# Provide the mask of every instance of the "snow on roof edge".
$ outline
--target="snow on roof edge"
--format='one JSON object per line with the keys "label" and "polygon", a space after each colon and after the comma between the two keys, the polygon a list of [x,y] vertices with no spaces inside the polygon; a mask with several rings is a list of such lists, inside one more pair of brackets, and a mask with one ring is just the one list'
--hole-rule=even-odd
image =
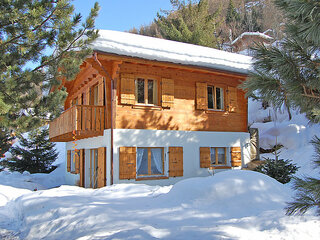
{"label": "snow on roof edge", "polygon": [[181,64],[189,66],[197,66],[206,68],[233,72],[243,74],[247,74],[251,69],[252,58],[247,56],[206,47],[173,41],[134,34],[109,30],[99,30],[99,36],[92,45],[93,50],[124,56],[135,57],[150,60],[154,60],[164,62],[168,62],[177,64]]}

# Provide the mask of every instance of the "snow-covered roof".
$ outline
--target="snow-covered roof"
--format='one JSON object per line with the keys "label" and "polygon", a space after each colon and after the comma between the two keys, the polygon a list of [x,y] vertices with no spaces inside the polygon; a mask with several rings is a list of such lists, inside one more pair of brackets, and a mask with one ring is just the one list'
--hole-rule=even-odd
{"label": "snow-covered roof", "polygon": [[232,41],[231,45],[233,45],[244,37],[247,36],[258,36],[264,39],[269,40],[273,40],[273,38],[263,33],[257,32],[245,32],[243,33],[233,41]]}
{"label": "snow-covered roof", "polygon": [[162,39],[144,36],[130,33],[107,30],[99,30],[99,36],[92,45],[93,50],[109,53],[126,56],[142,58],[144,59],[175,63],[179,64],[196,66],[214,69],[239,73],[243,74],[247,74],[251,67],[252,58],[250,57],[206,47]]}

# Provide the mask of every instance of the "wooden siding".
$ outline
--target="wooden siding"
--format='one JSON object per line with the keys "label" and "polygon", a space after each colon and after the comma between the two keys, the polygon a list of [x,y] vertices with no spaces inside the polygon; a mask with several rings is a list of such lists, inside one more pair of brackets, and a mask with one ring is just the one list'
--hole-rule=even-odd
{"label": "wooden siding", "polygon": [[[120,74],[132,74],[135,78],[148,75],[150,78],[159,80],[166,79],[172,79],[174,82],[173,92],[174,90],[173,104],[170,104],[170,109],[162,107],[160,103],[156,106],[152,105],[129,105],[121,104],[120,97],[117,98],[115,128],[124,129],[146,129],[169,130],[200,131],[217,131],[240,132],[247,132],[247,100],[243,91],[236,87],[244,80],[243,76],[235,77],[227,76],[216,73],[201,73],[169,68],[128,63],[126,62],[120,66]],[[196,99],[197,93],[196,89],[197,83],[209,84],[223,88],[224,98],[224,110],[210,110],[196,109],[197,103]],[[229,98],[228,97],[228,87],[233,87],[235,92],[232,96],[236,103],[236,111],[231,112],[227,111]],[[117,88],[117,96],[121,96],[121,89]],[[162,91],[160,86],[158,90],[160,100]],[[202,96],[207,99],[204,90],[204,86]],[[207,100],[203,100],[203,106]]]}
{"label": "wooden siding", "polygon": [[[72,141],[72,131],[77,130],[77,139],[103,135],[103,129],[111,128],[111,82],[109,75],[115,80],[114,91],[116,95],[114,104],[113,119],[114,128],[123,129],[143,129],[166,130],[247,132],[247,100],[244,92],[236,87],[245,79],[245,75],[199,68],[139,59],[105,54],[99,54],[99,60],[102,64],[104,70],[91,58],[87,59],[80,72],[74,81],[64,83],[69,93],[65,103],[65,112],[57,119],[50,123],[50,141]],[[138,77],[154,79],[157,83],[157,104],[153,105],[136,104],[134,93],[134,81],[125,81],[126,78],[134,79]],[[103,116],[98,124],[94,119],[95,113],[89,107],[78,112],[78,108],[70,106],[75,104],[89,106],[90,89],[98,84],[98,105],[104,105]],[[207,89],[208,85],[223,88],[223,110],[207,110]],[[81,119],[81,123],[76,123],[75,119]]]}
{"label": "wooden siding", "polygon": [[103,132],[105,124],[105,119],[104,106],[78,105],[77,105],[70,108],[64,112],[56,119],[51,122],[49,128],[49,136],[50,140],[55,142],[64,141],[72,141],[75,134],[76,139],[81,139],[96,136],[103,135]]}

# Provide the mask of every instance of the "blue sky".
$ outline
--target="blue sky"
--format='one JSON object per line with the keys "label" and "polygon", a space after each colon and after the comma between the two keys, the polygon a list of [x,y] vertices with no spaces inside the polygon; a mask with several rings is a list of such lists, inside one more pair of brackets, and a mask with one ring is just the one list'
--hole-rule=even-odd
{"label": "blue sky", "polygon": [[[148,24],[156,17],[156,13],[161,9],[166,10],[172,9],[171,8],[170,0],[97,0],[101,8],[99,14],[98,18],[96,20],[96,28],[100,29],[104,29],[122,31],[128,30],[134,27],[138,28],[142,25]],[[80,13],[85,18],[94,4],[95,0],[75,0],[72,2],[75,7],[75,12]]]}

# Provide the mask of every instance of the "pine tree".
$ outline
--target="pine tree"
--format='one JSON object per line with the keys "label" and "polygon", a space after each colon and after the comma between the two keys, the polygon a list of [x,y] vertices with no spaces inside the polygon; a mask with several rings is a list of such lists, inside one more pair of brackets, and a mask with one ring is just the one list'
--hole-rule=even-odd
{"label": "pine tree", "polygon": [[320,60],[319,56],[320,48],[320,10],[319,1],[315,0],[306,1],[300,0],[276,0],[275,3],[284,13],[288,21],[285,29],[286,37],[279,43],[280,47],[274,46],[270,47],[260,46],[255,49],[254,62],[253,66],[254,70],[248,80],[244,82],[242,86],[247,92],[248,97],[255,95],[264,100],[269,101],[275,108],[279,108],[284,105],[288,108],[293,107],[299,108],[301,113],[306,113],[311,121],[316,122],[320,122]]}
{"label": "pine tree", "polygon": [[229,0],[229,4],[227,10],[225,21],[228,27],[231,31],[232,35],[232,39],[238,36],[241,30],[241,18],[239,13],[234,6],[233,1],[231,0]]}
{"label": "pine tree", "polygon": [[258,32],[262,31],[262,8],[262,4],[256,4],[258,5],[245,6],[244,8],[244,12],[242,22],[242,27],[243,31],[250,32]]}
{"label": "pine tree", "polygon": [[16,137],[5,129],[0,129],[0,158],[4,157],[4,154],[8,151],[12,144],[12,142],[15,138]]}
{"label": "pine tree", "polygon": [[13,158],[2,161],[2,166],[7,167],[12,171],[17,171],[22,172],[27,171],[31,173],[47,173],[55,169],[50,165],[57,159],[58,155],[55,148],[55,144],[49,141],[49,132],[47,128],[39,128],[30,132],[27,137],[19,136],[19,146],[12,147],[10,150]]}
{"label": "pine tree", "polygon": [[[294,182],[293,187],[297,192],[295,196],[293,201],[288,203],[286,210],[288,215],[298,214],[301,215],[310,209],[315,208],[318,216],[320,216],[320,178],[318,179],[310,177],[306,177],[304,178],[295,178]],[[316,152],[314,163],[315,167],[320,168],[320,139],[315,136],[311,143],[313,144]]]}
{"label": "pine tree", "polygon": [[229,24],[233,22],[239,21],[240,19],[240,14],[239,14],[234,6],[233,1],[231,0],[229,0],[229,4],[228,6],[226,15],[225,20],[227,24]]}
{"label": "pine tree", "polygon": [[85,22],[81,25],[81,14],[73,14],[75,8],[70,4],[70,0],[6,0],[1,2],[0,7],[0,117],[0,127],[5,127],[20,132],[36,127],[53,118],[60,113],[62,103],[66,96],[65,88],[59,89],[61,80],[70,80],[75,76],[83,59],[89,55],[91,51],[88,46],[97,36],[98,32],[94,28],[94,20],[100,8],[96,2]]}
{"label": "pine tree", "polygon": [[162,36],[166,39],[210,47],[216,48],[220,48],[219,39],[217,35],[216,30],[219,24],[217,19],[219,11],[210,14],[208,0],[201,0],[195,4],[190,0],[186,3],[183,1],[175,0],[171,0],[171,3],[174,9],[173,11],[162,11],[162,14],[158,13],[156,23],[160,30]]}

